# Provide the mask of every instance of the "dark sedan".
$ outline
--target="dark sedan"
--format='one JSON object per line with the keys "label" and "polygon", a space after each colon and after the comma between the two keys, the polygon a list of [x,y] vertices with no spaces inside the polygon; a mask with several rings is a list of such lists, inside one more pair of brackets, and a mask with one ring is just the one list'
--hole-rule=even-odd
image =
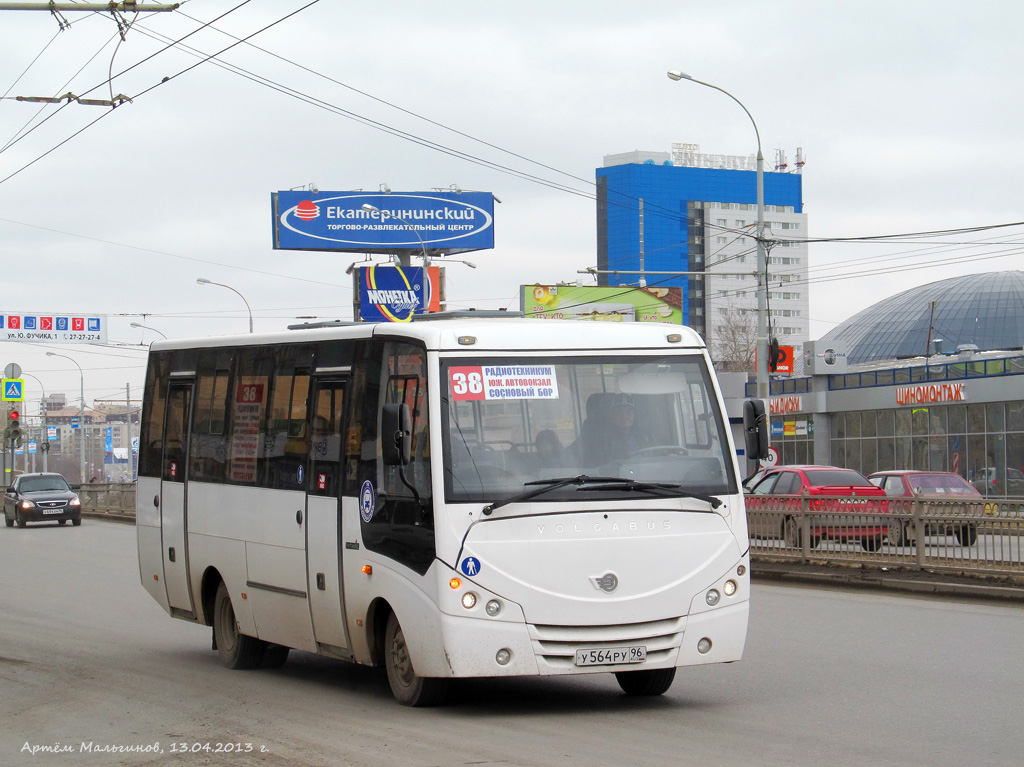
{"label": "dark sedan", "polygon": [[75,527],[81,525],[81,504],[78,496],[73,490],[78,486],[70,486],[62,475],[55,473],[32,473],[21,475],[15,479],[14,484],[8,487],[4,495],[3,506],[6,527],[12,527],[16,522],[19,527],[24,527],[30,522],[56,521],[63,526],[69,519]]}

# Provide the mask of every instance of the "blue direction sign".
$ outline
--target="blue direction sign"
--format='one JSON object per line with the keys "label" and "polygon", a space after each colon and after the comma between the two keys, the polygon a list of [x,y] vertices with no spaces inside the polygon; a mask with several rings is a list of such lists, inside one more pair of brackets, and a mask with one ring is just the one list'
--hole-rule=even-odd
{"label": "blue direction sign", "polygon": [[24,401],[24,379],[6,379],[3,381],[2,400],[8,402],[15,401],[19,402]]}
{"label": "blue direction sign", "polygon": [[77,417],[71,417],[70,421],[71,423],[71,428],[75,429],[79,428],[79,417],[75,416]]}

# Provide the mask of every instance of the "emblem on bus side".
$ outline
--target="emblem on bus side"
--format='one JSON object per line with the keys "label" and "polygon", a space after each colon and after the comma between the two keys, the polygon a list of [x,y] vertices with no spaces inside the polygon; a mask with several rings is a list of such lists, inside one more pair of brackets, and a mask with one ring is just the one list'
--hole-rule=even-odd
{"label": "emblem on bus side", "polygon": [[599,589],[609,593],[613,592],[617,587],[619,582],[617,576],[613,573],[609,572],[601,576],[591,576],[590,579],[594,586]]}
{"label": "emblem on bus side", "polygon": [[368,480],[365,480],[361,488],[360,497],[360,510],[361,518],[366,522],[370,522],[373,516],[375,509],[375,495],[372,483]]}

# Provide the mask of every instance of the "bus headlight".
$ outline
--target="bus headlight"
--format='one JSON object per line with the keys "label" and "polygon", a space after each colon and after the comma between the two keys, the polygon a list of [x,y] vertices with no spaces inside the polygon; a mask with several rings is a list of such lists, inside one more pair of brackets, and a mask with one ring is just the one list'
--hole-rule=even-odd
{"label": "bus headlight", "polygon": [[723,591],[725,595],[729,597],[733,596],[736,592],[738,587],[736,582],[732,580],[729,580],[724,583],[723,587]]}
{"label": "bus headlight", "polygon": [[464,608],[468,609],[472,609],[476,605],[477,601],[477,595],[473,592],[467,592],[462,595],[461,601]]}
{"label": "bus headlight", "polygon": [[707,592],[706,597],[706,602],[709,606],[713,606],[717,605],[720,600],[720,593],[716,589],[712,589]]}

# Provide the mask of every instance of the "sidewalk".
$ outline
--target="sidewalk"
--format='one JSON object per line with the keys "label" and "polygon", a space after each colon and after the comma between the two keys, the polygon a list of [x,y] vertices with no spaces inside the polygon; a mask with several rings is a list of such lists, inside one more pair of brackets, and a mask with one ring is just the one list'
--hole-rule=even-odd
{"label": "sidewalk", "polygon": [[1007,578],[990,578],[950,572],[921,571],[905,568],[874,568],[813,565],[798,563],[759,562],[755,560],[751,562],[751,577],[756,582],[766,582],[819,585],[835,587],[870,589],[878,591],[906,592],[923,595],[950,596],[1024,603],[1024,583]]}

